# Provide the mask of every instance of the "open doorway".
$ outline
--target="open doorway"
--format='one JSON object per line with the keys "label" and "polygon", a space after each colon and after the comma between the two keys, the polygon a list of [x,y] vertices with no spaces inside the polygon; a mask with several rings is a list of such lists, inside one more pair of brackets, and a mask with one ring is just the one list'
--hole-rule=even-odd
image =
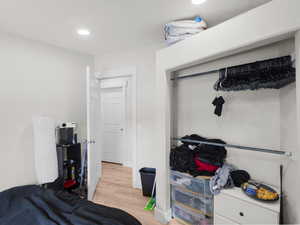
{"label": "open doorway", "polygon": [[130,71],[124,72],[111,71],[103,76],[98,76],[99,90],[100,120],[100,134],[102,159],[102,172],[101,179],[97,186],[93,201],[96,203],[115,208],[119,208],[133,215],[145,225],[162,225],[154,219],[154,211],[146,211],[144,208],[149,198],[144,196],[138,184],[140,179],[137,164],[136,135],[136,83],[135,72]]}
{"label": "open doorway", "polygon": [[101,84],[101,94],[100,101],[101,109],[100,116],[102,147],[102,161],[107,162],[114,163],[131,166],[132,164],[132,153],[127,145],[130,145],[130,140],[127,139],[128,125],[129,116],[126,109],[127,108],[126,93],[126,82],[121,82],[119,87],[103,87],[103,84]]}
{"label": "open doorway", "polygon": [[100,105],[100,129],[102,161],[108,163],[115,163],[125,167],[130,168],[131,174],[131,181],[132,187],[137,188],[138,186],[138,173],[136,163],[136,83],[135,70],[131,69],[132,70],[120,71],[109,71],[105,73],[105,76],[97,76],[100,84],[100,99],[99,97]]}

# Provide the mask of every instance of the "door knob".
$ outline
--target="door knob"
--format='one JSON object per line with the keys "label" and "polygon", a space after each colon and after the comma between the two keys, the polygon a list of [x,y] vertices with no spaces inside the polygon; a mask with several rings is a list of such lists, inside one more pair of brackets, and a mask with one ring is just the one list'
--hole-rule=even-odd
{"label": "door knob", "polygon": [[122,129],[121,127],[120,131],[124,131],[123,127]]}

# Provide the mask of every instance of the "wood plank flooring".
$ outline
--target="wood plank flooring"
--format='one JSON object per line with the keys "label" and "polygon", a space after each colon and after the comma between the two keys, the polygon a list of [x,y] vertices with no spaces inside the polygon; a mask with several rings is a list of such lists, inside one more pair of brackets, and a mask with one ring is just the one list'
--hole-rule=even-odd
{"label": "wood plank flooring", "polygon": [[[144,197],[140,189],[136,189],[132,188],[132,172],[131,168],[124,167],[120,165],[108,163],[102,163],[102,180],[98,183],[95,195],[93,201],[96,203],[104,205],[111,207],[119,208],[125,211],[134,216],[144,225],[163,225],[155,220],[153,212],[149,212],[144,210],[148,198]],[[175,225],[179,224],[174,221],[169,224]]]}

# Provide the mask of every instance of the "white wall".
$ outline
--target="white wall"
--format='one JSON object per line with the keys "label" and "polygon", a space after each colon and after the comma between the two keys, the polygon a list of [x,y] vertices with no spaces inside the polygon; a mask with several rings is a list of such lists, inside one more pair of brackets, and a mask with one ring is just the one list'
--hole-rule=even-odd
{"label": "white wall", "polygon": [[[280,121],[281,141],[280,139],[282,149],[293,151],[294,157],[298,157],[295,155],[298,154],[297,149],[297,119],[296,89],[296,84],[292,84],[292,85],[285,87],[280,90]],[[299,190],[298,185],[295,185],[295,176],[298,166],[297,161],[293,160],[286,160],[284,164],[284,175],[283,180],[284,190],[284,194],[286,197],[286,201],[284,202],[285,222],[288,223],[298,223],[299,219],[299,212],[296,207],[298,199],[294,197],[299,195]]]}
{"label": "white wall", "polygon": [[[214,113],[214,107],[211,103],[216,96],[216,92],[212,89],[214,84],[218,78],[218,74],[204,76],[178,81],[177,90],[177,110],[178,124],[177,130],[178,136],[182,136],[186,134],[197,133],[205,137],[216,138],[220,138],[229,143],[232,144],[282,150],[295,152],[297,148],[296,99],[296,87],[295,83],[278,90],[269,90],[271,89],[252,91],[228,92],[220,92],[226,101],[222,115],[219,119]],[[279,175],[279,167],[281,163],[284,165],[284,190],[288,200],[284,202],[286,222],[295,222],[297,213],[293,207],[295,199],[293,196],[297,195],[296,187],[293,187],[295,164],[292,160],[263,153],[255,153],[227,148],[228,152],[228,156],[227,161],[242,169],[246,170],[251,174],[252,178],[278,187],[280,182]],[[288,55],[294,52],[294,40],[288,40],[282,42],[205,64],[177,72],[180,75],[211,70],[233,65],[239,65],[245,63],[271,58]]]}
{"label": "white wall", "polygon": [[[154,136],[155,132],[155,114],[154,116],[155,100],[154,96],[155,90],[155,52],[163,46],[159,44],[155,46],[150,46],[140,49],[134,49],[129,52],[115,53],[99,56],[96,57],[96,71],[105,73],[105,71],[123,69],[125,68],[136,67],[137,71],[136,73],[137,85],[137,157],[137,170],[143,167],[156,167],[155,144],[155,140]],[[140,178],[137,176],[137,185],[140,186]]]}
{"label": "white wall", "polygon": [[0,33],[0,59],[1,63],[0,68],[0,91],[1,113],[0,122],[1,126],[0,133],[1,146],[0,155],[0,169],[1,173],[0,190],[19,185],[32,184],[36,182],[34,167],[32,127],[32,116],[37,115],[42,115],[49,116],[58,121],[73,121],[78,123],[81,129],[81,136],[84,136],[86,123],[85,88],[85,70],[87,65],[93,66],[93,57],[85,55],[33,41],[27,40],[2,33]]}

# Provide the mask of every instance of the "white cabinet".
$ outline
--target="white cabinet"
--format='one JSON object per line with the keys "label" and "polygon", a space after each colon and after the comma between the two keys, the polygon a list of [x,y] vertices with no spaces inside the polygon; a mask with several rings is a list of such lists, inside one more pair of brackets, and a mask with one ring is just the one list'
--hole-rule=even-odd
{"label": "white cabinet", "polygon": [[217,214],[215,214],[214,217],[214,224],[223,225],[238,225],[238,223],[231,221],[231,220]]}
{"label": "white cabinet", "polygon": [[233,189],[223,190],[221,194],[215,196],[214,201],[214,224],[218,225],[223,224],[279,224],[279,219],[280,205],[279,201],[272,203],[267,203],[254,200],[245,195],[240,188],[235,188]]}

